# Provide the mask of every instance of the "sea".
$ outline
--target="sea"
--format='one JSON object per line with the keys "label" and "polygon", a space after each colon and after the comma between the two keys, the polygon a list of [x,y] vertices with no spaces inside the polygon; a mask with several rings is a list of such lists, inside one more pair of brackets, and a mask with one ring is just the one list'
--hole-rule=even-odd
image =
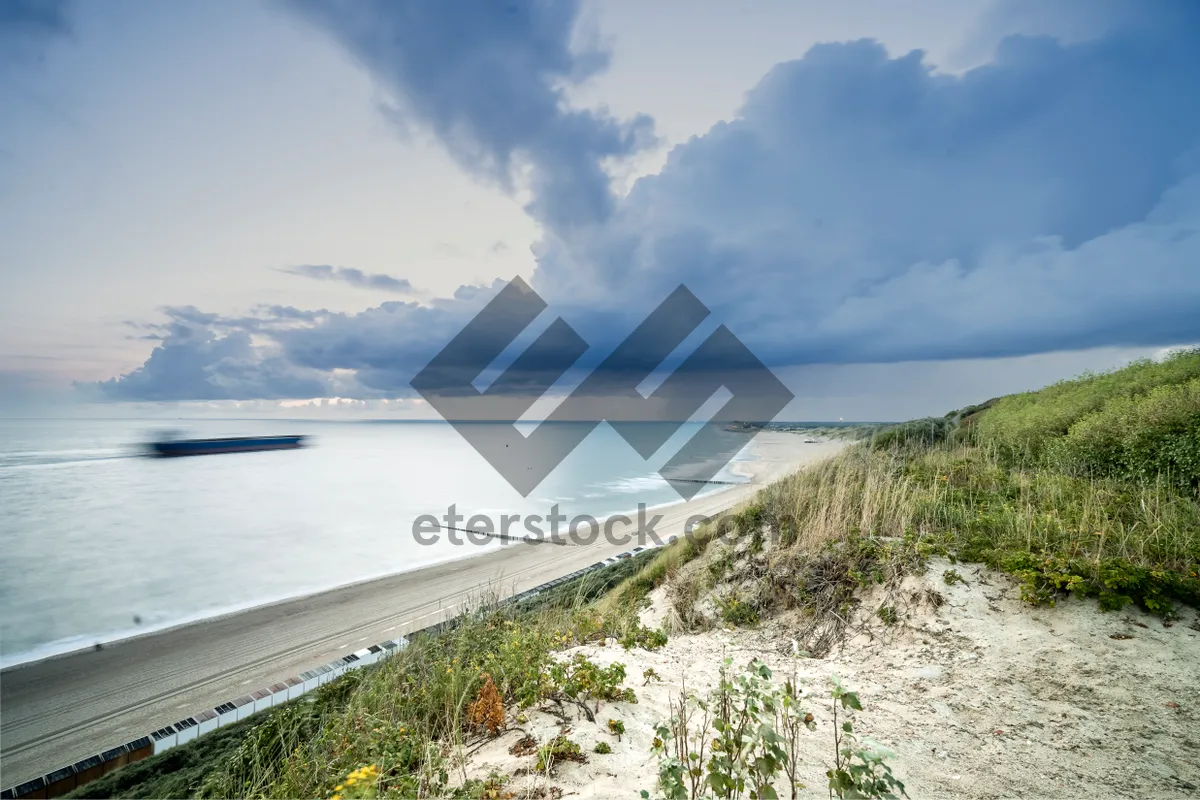
{"label": "sea", "polygon": [[[504,543],[474,544],[461,537],[423,544],[413,536],[413,521],[426,513],[442,519],[452,504],[461,515],[547,514],[606,516],[679,502],[679,496],[656,471],[696,430],[697,424],[686,424],[661,448],[662,458],[645,461],[607,425],[598,426],[528,497],[522,497],[449,425],[443,422],[178,419],[0,419],[0,667],[450,560],[481,555]],[[196,438],[244,435],[305,435],[310,445],[301,449],[166,459],[148,457],[148,443],[167,434]],[[754,458],[751,444],[716,476],[717,480],[741,481],[737,464]]]}

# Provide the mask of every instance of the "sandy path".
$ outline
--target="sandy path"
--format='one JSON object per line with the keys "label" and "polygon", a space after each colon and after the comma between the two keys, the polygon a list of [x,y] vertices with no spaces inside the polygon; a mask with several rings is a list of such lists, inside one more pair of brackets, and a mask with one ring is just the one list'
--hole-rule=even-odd
{"label": "sandy path", "polygon": [[[621,552],[635,544],[615,545],[601,538],[593,545],[512,544],[488,555],[396,575],[130,639],[108,646],[10,668],[0,675],[2,784],[9,787],[252,691],[267,686],[367,646],[440,621],[485,589],[505,595],[523,591]],[[756,461],[738,465],[754,481],[660,510],[664,520],[655,527],[660,536],[679,535],[689,516],[714,514],[742,501],[762,485],[841,448],[839,443],[805,444],[803,435],[764,432],[755,438]],[[614,534],[627,534],[633,526],[616,525]]]}

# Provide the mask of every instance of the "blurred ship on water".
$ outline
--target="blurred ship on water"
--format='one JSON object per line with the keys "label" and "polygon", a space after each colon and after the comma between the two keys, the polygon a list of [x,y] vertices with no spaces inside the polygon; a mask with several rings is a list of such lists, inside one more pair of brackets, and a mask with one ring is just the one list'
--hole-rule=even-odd
{"label": "blurred ship on water", "polygon": [[152,455],[163,457],[174,457],[274,450],[295,449],[305,446],[306,437],[302,435],[248,436],[195,439],[185,439],[167,435],[150,442],[149,447]]}

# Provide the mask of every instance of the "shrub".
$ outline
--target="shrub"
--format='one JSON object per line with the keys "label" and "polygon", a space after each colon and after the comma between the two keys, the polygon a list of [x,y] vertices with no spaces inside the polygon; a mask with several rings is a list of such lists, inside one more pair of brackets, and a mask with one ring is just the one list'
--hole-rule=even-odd
{"label": "shrub", "polygon": [[1195,492],[1200,483],[1200,377],[1185,383],[1157,387],[1144,396],[1119,398],[1073,424],[1066,436],[1056,441],[1047,449],[1056,466],[1073,474],[1087,476],[1115,476],[1147,481],[1157,480],[1161,476],[1171,485],[1188,492]]}
{"label": "shrub", "polygon": [[[892,776],[890,769],[884,761],[894,754],[870,743],[861,748],[853,728],[853,711],[862,711],[862,706],[856,694],[845,689],[838,678],[833,676],[834,687],[831,693],[834,738],[835,764],[827,773],[831,795],[835,794],[840,798],[883,798],[894,800],[900,795],[907,796],[903,783]],[[847,716],[839,725],[839,712]]]}
{"label": "shrub", "polygon": [[886,428],[874,435],[871,442],[874,449],[887,449],[917,446],[929,446],[945,441],[955,428],[954,419],[931,417],[905,422]]}
{"label": "shrub", "polygon": [[[693,800],[710,795],[717,798],[778,797],[775,782],[786,778],[792,799],[803,786],[798,781],[799,737],[817,728],[814,716],[803,709],[803,695],[794,679],[780,686],[765,663],[755,658],[740,673],[730,676],[731,660],[724,661],[717,687],[704,699],[684,692],[671,705],[671,719],[657,724],[651,750],[658,756],[658,788],[668,800]],[[835,677],[832,691],[835,753],[833,765],[828,771],[830,795],[842,798],[894,798],[905,793],[903,784],[894,778],[884,760],[889,754],[874,746],[859,747],[854,735],[851,711],[863,708],[856,694],[845,690]],[[641,796],[649,799],[650,791],[642,790]]]}
{"label": "shrub", "polygon": [[586,763],[587,759],[578,744],[565,736],[559,735],[545,745],[539,748],[537,755],[536,769],[541,772],[547,772],[552,771],[555,765],[564,761],[572,761],[580,763]]}
{"label": "shrub", "polygon": [[664,631],[649,629],[639,623],[629,626],[618,642],[626,651],[638,647],[650,651],[659,649],[667,644],[668,636]]}
{"label": "shrub", "polygon": [[623,720],[609,719],[607,725],[609,733],[617,737],[619,742],[621,736],[625,733],[625,726]]}
{"label": "shrub", "polygon": [[601,667],[591,661],[582,653],[576,652],[568,662],[556,661],[550,664],[547,671],[549,681],[544,694],[547,696],[559,694],[570,700],[627,700],[630,695],[621,685],[626,675],[624,664],[614,663],[607,667]]}
{"label": "shrub", "polygon": [[1019,463],[1040,461],[1053,440],[1066,435],[1073,425],[1114,401],[1145,396],[1158,387],[1183,384],[1200,377],[1200,348],[1177,353],[1159,363],[1148,360],[1138,361],[1120,370],[1100,375],[1086,373],[1077,379],[1061,382],[1037,391],[1003,397],[980,418],[976,426],[980,441],[998,446],[1005,455]]}
{"label": "shrub", "polygon": [[966,581],[958,571],[954,569],[943,570],[943,580],[946,585],[953,585],[957,583],[966,584]]}
{"label": "shrub", "polygon": [[745,601],[740,593],[735,591],[723,597],[717,598],[717,603],[721,617],[724,621],[732,625],[743,626],[753,626],[758,624],[760,620],[757,610],[749,603]]}
{"label": "shrub", "polygon": [[483,674],[484,681],[475,700],[468,707],[468,721],[473,727],[486,733],[490,736],[494,736],[505,727],[505,706],[490,675]]}
{"label": "shrub", "polygon": [[707,561],[707,567],[712,583],[717,584],[726,576],[733,565],[734,559],[732,550],[728,547],[724,547],[709,557]]}

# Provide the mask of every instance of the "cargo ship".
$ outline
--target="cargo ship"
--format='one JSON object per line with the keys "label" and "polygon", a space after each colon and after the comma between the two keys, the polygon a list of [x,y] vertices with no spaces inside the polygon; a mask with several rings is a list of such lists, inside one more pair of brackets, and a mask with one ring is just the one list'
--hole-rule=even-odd
{"label": "cargo ship", "polygon": [[290,449],[304,447],[305,436],[286,436],[231,437],[203,439],[169,439],[152,442],[150,447],[154,455],[165,457],[173,457]]}

